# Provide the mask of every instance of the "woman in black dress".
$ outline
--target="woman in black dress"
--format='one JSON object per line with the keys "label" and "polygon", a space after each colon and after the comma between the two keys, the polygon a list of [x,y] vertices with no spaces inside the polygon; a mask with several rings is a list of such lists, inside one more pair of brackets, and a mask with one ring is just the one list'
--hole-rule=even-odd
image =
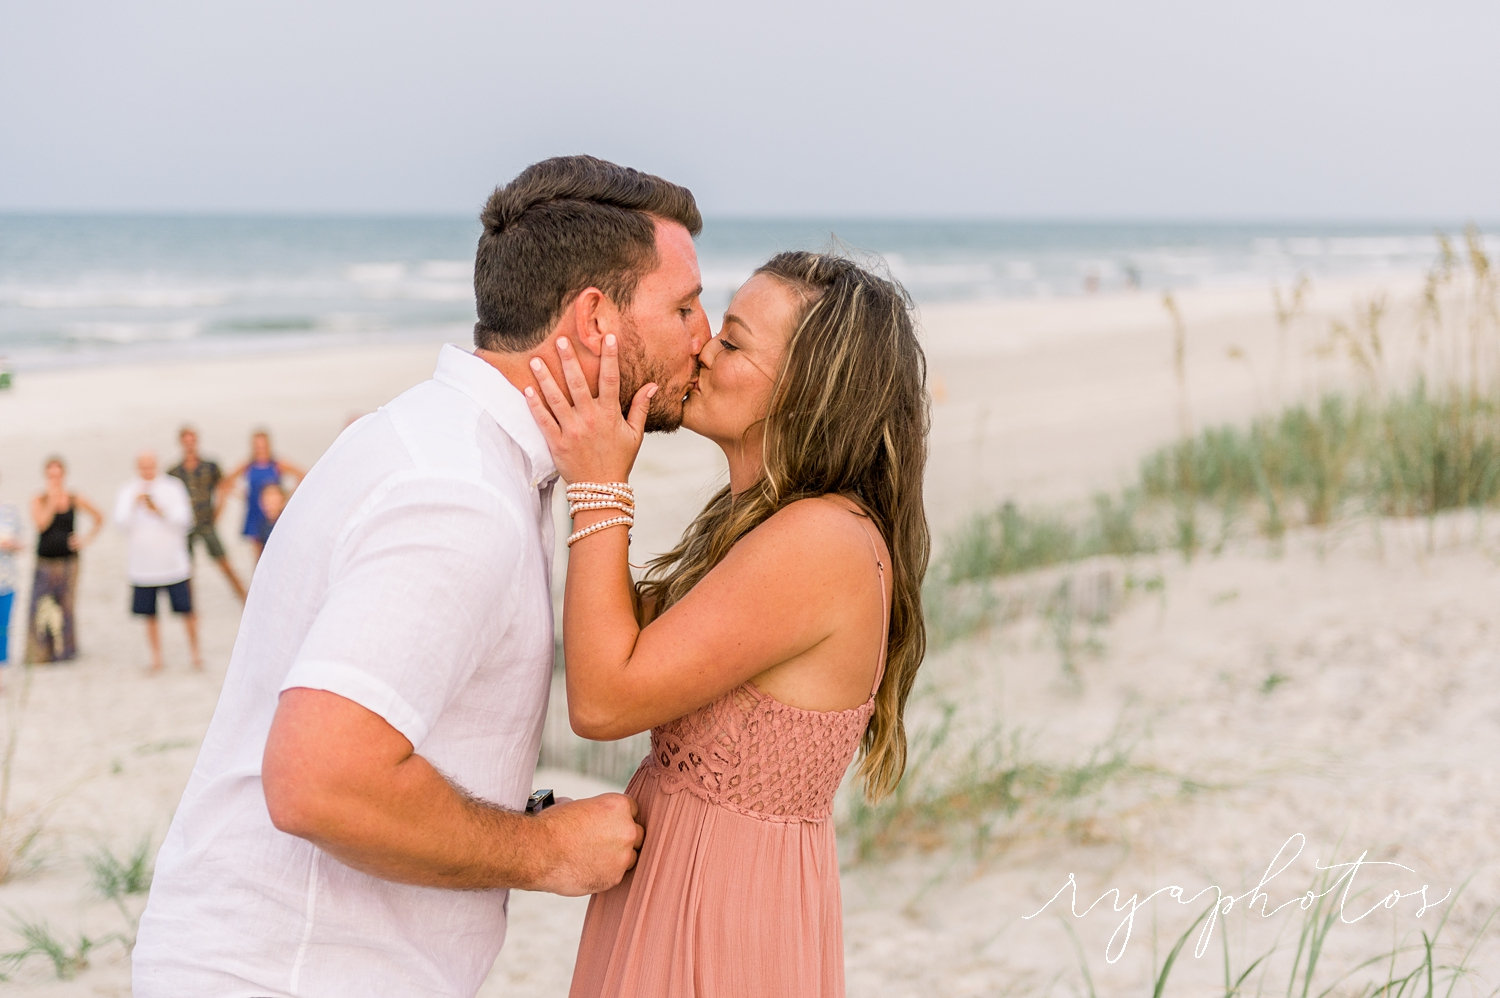
{"label": "woman in black dress", "polygon": [[[74,610],[78,571],[78,552],[98,534],[103,524],[102,514],[85,498],[67,490],[65,465],[60,457],[51,457],[43,464],[47,488],[31,502],[32,520],[38,532],[36,567],[32,592],[25,662],[35,664],[68,661],[77,656]],[[76,514],[80,509],[94,519],[87,537],[76,533]]]}

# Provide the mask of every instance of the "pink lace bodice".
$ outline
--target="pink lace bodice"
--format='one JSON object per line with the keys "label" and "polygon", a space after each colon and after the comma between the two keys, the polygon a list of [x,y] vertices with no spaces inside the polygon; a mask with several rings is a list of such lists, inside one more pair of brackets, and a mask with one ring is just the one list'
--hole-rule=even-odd
{"label": "pink lace bodice", "polygon": [[857,749],[874,708],[873,696],[862,705],[839,711],[814,711],[783,704],[746,682],[716,701],[651,731],[652,756],[645,765],[654,767],[665,791],[685,790],[732,810],[771,821],[825,820],[831,816],[834,795]]}

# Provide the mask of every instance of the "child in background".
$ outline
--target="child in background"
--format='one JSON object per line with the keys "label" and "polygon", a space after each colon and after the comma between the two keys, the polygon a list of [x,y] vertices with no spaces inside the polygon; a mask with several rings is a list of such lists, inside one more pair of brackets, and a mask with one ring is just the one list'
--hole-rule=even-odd
{"label": "child in background", "polygon": [[260,495],[261,508],[264,515],[262,521],[257,530],[256,539],[262,551],[286,503],[287,495],[285,490],[279,483],[269,482],[262,487]]}

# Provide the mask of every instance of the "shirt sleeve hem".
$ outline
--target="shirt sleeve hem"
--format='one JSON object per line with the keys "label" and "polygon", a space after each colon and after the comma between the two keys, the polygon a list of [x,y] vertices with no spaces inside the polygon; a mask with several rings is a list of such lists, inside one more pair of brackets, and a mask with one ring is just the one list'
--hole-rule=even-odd
{"label": "shirt sleeve hem", "polygon": [[379,679],[347,663],[327,660],[296,661],[281,685],[279,693],[294,688],[308,688],[330,692],[343,697],[380,716],[412,744],[414,749],[422,743],[429,731],[429,723],[395,689]]}

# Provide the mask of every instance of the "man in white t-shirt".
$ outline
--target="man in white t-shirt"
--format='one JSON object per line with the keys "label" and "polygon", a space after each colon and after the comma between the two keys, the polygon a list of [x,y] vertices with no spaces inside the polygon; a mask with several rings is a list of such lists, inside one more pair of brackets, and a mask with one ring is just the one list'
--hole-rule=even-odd
{"label": "man in white t-shirt", "polygon": [[633,865],[642,834],[631,799],[612,793],[524,814],[538,749],[553,660],[551,493],[557,470],[523,399],[533,356],[556,367],[555,337],[573,342],[597,391],[598,359],[608,337],[618,345],[624,403],[646,382],[657,383],[650,426],[675,429],[700,348],[710,335],[692,240],[702,222],[688,190],[590,157],[565,157],[536,164],[490,197],[476,256],[476,352],[444,347],[434,377],[347,428],[292,495],[257,569],[218,707],[160,856],[133,957],[136,998],[184,995],[473,995],[504,940],[507,887],[580,895],[609,888]]}
{"label": "man in white t-shirt", "polygon": [[127,575],[132,587],[132,612],[145,620],[151,659],[150,672],[159,672],[163,666],[157,611],[162,593],[167,595],[172,611],[184,621],[195,670],[203,668],[189,581],[191,567],[186,544],[193,522],[191,501],[185,488],[176,478],[159,474],[157,454],[144,450],[136,458],[137,477],[119,490],[113,511],[114,523],[127,533]]}

